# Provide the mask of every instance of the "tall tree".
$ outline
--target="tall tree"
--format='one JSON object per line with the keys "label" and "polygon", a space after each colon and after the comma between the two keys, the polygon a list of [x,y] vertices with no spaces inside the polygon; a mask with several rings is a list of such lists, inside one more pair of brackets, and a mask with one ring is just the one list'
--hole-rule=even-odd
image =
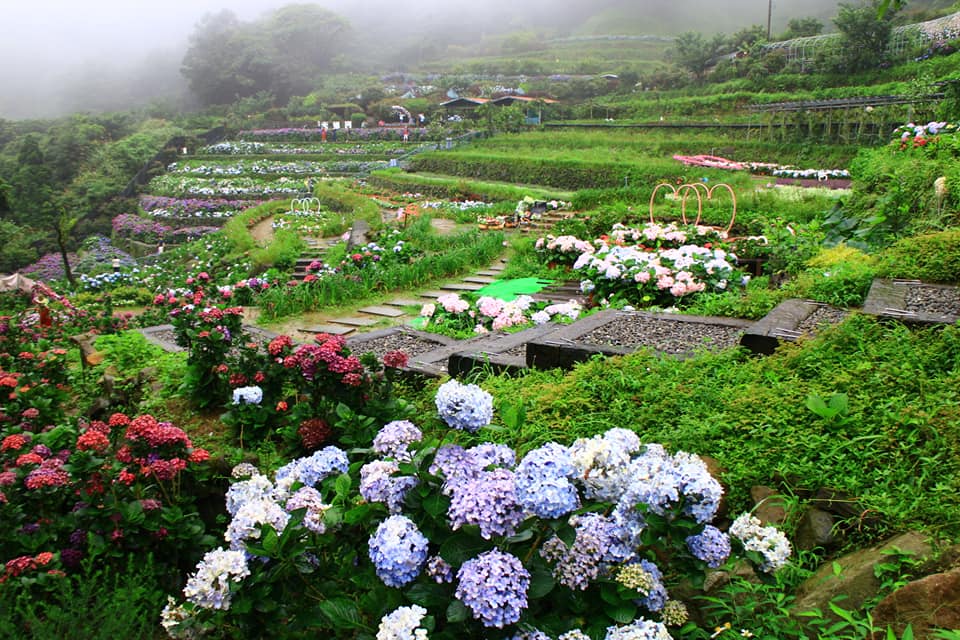
{"label": "tall tree", "polygon": [[706,72],[720,54],[729,48],[726,37],[720,34],[708,39],[703,34],[696,32],[685,32],[676,37],[671,54],[674,61],[680,66],[691,72],[698,80],[703,78]]}
{"label": "tall tree", "polygon": [[840,54],[834,65],[833,71],[851,73],[875,68],[882,62],[892,34],[891,11],[883,15],[879,14],[876,6],[858,6],[842,3],[839,7],[838,15],[833,19],[841,37]]}

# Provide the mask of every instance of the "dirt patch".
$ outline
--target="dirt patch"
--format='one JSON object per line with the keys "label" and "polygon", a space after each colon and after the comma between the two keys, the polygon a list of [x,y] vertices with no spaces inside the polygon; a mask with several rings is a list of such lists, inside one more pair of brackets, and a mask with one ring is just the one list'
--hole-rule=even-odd
{"label": "dirt patch", "polygon": [[274,235],[272,224],[274,220],[272,215],[253,226],[250,230],[251,235],[259,246],[267,246],[273,241]]}

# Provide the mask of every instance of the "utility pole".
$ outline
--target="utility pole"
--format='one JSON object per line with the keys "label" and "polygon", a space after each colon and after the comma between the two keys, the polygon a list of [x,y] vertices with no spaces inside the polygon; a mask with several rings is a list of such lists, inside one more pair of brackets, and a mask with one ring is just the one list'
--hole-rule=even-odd
{"label": "utility pole", "polygon": [[768,0],[768,5],[767,28],[767,40],[769,43],[771,36],[771,28],[772,6],[772,0]]}

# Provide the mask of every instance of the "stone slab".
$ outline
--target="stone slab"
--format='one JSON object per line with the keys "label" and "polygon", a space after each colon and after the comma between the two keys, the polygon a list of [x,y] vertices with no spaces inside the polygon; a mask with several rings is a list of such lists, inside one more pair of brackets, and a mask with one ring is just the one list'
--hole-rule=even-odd
{"label": "stone slab", "polygon": [[921,287],[936,288],[945,290],[956,290],[956,286],[950,285],[930,284],[914,280],[884,280],[878,279],[873,282],[863,305],[863,312],[872,315],[887,319],[895,319],[906,323],[920,325],[953,324],[960,320],[960,316],[951,314],[912,311],[908,309],[906,301],[908,290],[912,287]]}
{"label": "stone slab", "polygon": [[317,333],[315,334],[326,333],[332,335],[346,335],[355,331],[355,328],[343,325],[331,324],[322,324],[300,329],[300,331],[308,333]]}
{"label": "stone slab", "polygon": [[451,292],[445,291],[432,290],[430,291],[426,291],[419,294],[420,297],[426,298],[430,298],[435,299],[441,297],[439,296],[447,295]]}
{"label": "stone slab", "polygon": [[485,269],[487,270],[478,271],[476,275],[483,276],[494,277],[498,276],[502,273],[503,269],[497,270]]}
{"label": "stone slab", "polygon": [[477,275],[479,276],[469,276],[463,278],[463,282],[471,283],[475,283],[484,285],[489,284],[496,282],[495,278],[483,276]]}
{"label": "stone slab", "polygon": [[337,318],[334,322],[337,324],[341,324],[356,327],[369,327],[378,324],[380,321],[374,318],[357,316],[351,317]]}
{"label": "stone slab", "polygon": [[452,283],[441,285],[440,288],[447,291],[476,291],[485,287],[485,285],[474,283],[463,282],[461,283]]}
{"label": "stone slab", "polygon": [[[631,318],[650,319],[681,323],[701,323],[745,330],[754,323],[746,320],[717,317],[691,316],[677,314],[655,313],[638,311],[628,312],[617,310],[607,310],[584,318],[569,325],[563,326],[541,337],[527,343],[526,362],[528,367],[542,369],[560,368],[568,369],[577,363],[586,361],[598,355],[611,356],[627,355],[648,347],[640,345],[627,346],[594,344],[577,341],[581,338],[609,323]],[[662,356],[682,359],[692,356],[694,351],[672,354],[654,350]]]}
{"label": "stone slab", "polygon": [[419,307],[423,304],[423,300],[397,298],[393,300],[386,301],[385,304],[389,306],[402,307],[414,306]]}
{"label": "stone slab", "polygon": [[802,322],[815,312],[821,305],[813,301],[797,299],[790,299],[782,302],[763,318],[749,327],[740,340],[741,345],[758,354],[769,355],[773,353],[782,341],[794,341],[802,335],[798,329]]}
{"label": "stone slab", "polygon": [[364,307],[357,310],[360,312],[378,316],[393,318],[404,315],[403,311],[395,307],[374,305],[372,306]]}

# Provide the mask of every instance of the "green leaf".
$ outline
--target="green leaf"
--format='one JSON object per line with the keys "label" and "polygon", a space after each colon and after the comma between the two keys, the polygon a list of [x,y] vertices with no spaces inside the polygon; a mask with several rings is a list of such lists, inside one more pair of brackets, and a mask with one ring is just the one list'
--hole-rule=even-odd
{"label": "green leaf", "polygon": [[531,599],[539,599],[549,594],[555,588],[555,581],[549,567],[545,566],[533,566],[531,569],[531,578],[527,596]]}
{"label": "green leaf", "polygon": [[349,628],[365,628],[362,618],[355,603],[345,598],[335,598],[333,599],[319,602],[317,606],[333,627]]}
{"label": "green leaf", "polygon": [[280,545],[279,544],[279,537],[275,530],[270,526],[263,526],[262,543],[263,547],[271,557],[275,557]]}
{"label": "green leaf", "polygon": [[623,624],[627,624],[633,621],[637,613],[637,607],[632,602],[622,601],[618,604],[604,603],[604,610],[608,616],[617,622]]}
{"label": "green leaf", "polygon": [[405,596],[412,602],[428,609],[434,609],[439,608],[450,602],[450,596],[447,589],[442,585],[434,583],[416,583],[404,592]]}
{"label": "green leaf", "polygon": [[465,605],[460,600],[454,599],[450,603],[446,611],[446,617],[448,622],[454,623],[466,621],[469,615],[469,611]]}
{"label": "green leaf", "polygon": [[462,532],[458,532],[447,538],[441,545],[439,553],[442,558],[455,567],[461,565],[466,561],[490,549],[494,546],[492,543],[473,536],[468,535]]}
{"label": "green leaf", "polygon": [[349,496],[350,491],[352,484],[352,478],[347,474],[342,474],[336,477],[334,488],[338,498],[345,498]]}

